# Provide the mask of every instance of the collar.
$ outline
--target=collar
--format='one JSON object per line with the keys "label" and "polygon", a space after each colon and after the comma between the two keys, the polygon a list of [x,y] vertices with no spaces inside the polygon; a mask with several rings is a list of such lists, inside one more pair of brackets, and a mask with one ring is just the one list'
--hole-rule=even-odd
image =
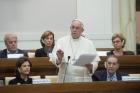
{"label": "collar", "polygon": [[117,81],[116,71],[113,75],[110,75],[107,71],[107,81]]}
{"label": "collar", "polygon": [[70,39],[73,41],[79,41],[82,37],[83,36],[78,37],[80,38],[74,39],[73,38],[70,34]]}

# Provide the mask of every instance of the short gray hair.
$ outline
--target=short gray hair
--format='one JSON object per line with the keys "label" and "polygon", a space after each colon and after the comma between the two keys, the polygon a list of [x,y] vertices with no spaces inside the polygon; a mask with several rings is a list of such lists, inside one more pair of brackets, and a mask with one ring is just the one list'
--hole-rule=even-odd
{"label": "short gray hair", "polygon": [[17,40],[17,38],[16,34],[8,33],[6,34],[5,34],[4,38],[4,42],[8,41],[6,40],[9,39],[9,37],[15,37]]}

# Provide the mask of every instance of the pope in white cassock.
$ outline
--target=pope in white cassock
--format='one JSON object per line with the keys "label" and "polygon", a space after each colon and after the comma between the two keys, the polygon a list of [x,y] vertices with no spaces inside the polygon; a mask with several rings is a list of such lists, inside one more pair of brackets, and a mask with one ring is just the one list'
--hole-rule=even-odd
{"label": "pope in white cassock", "polygon": [[[73,20],[70,27],[71,33],[72,34],[61,38],[57,41],[53,51],[52,54],[53,55],[52,60],[53,64],[55,64],[58,68],[59,66],[58,81],[59,83],[66,82],[92,82],[91,75],[96,70],[98,66],[98,61],[99,63],[100,59],[96,52],[96,50],[92,42],[86,38],[82,36],[82,32],[84,31],[83,24],[80,20],[77,19]],[[96,56],[96,58],[90,63],[92,64],[86,64],[83,66],[77,66],[73,65],[76,60],[77,59],[78,59],[81,54],[95,54]]]}

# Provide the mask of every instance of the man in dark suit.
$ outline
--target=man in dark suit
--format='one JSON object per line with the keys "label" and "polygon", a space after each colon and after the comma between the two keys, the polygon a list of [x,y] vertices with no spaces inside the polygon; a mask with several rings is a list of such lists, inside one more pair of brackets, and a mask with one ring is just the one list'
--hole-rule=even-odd
{"label": "man in dark suit", "polygon": [[95,72],[92,76],[92,80],[95,81],[115,81],[122,80],[122,76],[128,76],[128,74],[123,72],[118,72],[119,67],[119,63],[117,57],[113,55],[111,57],[110,55],[107,59],[107,63],[106,61],[105,66],[106,70],[95,71]]}
{"label": "man in dark suit", "polygon": [[22,54],[23,56],[27,56],[27,53],[24,51],[17,48],[17,36],[14,34],[6,34],[4,38],[4,42],[5,42],[6,49],[1,50],[0,53],[0,58],[8,58],[8,54]]}

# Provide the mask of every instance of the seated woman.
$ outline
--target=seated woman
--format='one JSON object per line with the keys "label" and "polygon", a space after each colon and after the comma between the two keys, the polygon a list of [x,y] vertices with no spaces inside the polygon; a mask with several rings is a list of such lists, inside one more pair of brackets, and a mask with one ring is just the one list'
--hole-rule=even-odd
{"label": "seated woman", "polygon": [[42,48],[36,50],[35,53],[35,57],[49,57],[49,53],[51,53],[54,47],[54,36],[53,32],[49,31],[45,31],[42,35],[40,41],[40,42],[42,46]]}
{"label": "seated woman", "polygon": [[32,78],[29,78],[30,70],[32,66],[32,65],[29,59],[25,57],[20,57],[22,58],[19,58],[16,64],[16,78],[10,81],[9,80],[9,85],[13,85],[26,84],[32,84]]}
{"label": "seated woman", "polygon": [[112,45],[113,43],[114,50],[112,50],[109,52],[107,52],[107,56],[112,55],[120,56],[125,55],[134,55],[134,52],[130,51],[124,51],[123,49],[125,45],[126,41],[122,34],[120,33],[114,33],[112,37]]}

